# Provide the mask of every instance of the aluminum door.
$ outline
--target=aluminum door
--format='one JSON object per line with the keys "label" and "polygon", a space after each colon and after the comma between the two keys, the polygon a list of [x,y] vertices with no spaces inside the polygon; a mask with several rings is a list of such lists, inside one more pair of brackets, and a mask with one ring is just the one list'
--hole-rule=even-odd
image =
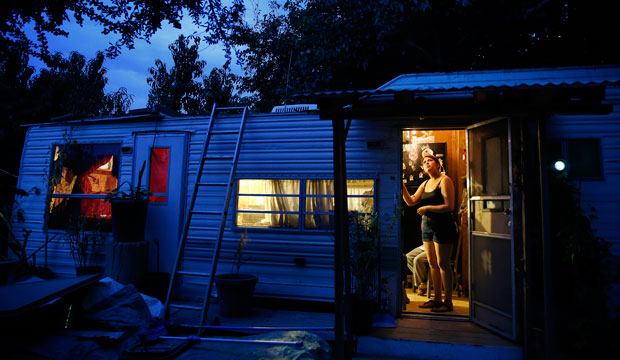
{"label": "aluminum door", "polygon": [[478,324],[513,340],[516,338],[515,272],[513,218],[512,181],[510,119],[502,118],[479,123],[467,128],[468,155],[469,232],[470,246],[470,308],[472,320]]}

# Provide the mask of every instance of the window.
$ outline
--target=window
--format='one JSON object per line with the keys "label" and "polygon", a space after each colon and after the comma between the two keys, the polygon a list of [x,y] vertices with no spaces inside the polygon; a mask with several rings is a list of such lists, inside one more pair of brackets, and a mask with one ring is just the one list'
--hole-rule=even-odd
{"label": "window", "polygon": [[[236,222],[236,227],[249,228],[274,228],[320,230],[333,228],[334,202],[334,187],[333,180],[324,179],[316,180],[288,180],[266,179],[243,179],[238,181],[238,188]],[[369,213],[374,211],[374,180],[347,180],[348,202],[348,210]]]}
{"label": "window", "polygon": [[49,207],[49,217],[48,226],[52,229],[64,229],[66,224],[73,218],[86,218],[87,228],[93,229],[98,228],[109,232],[111,228],[111,205],[103,200],[107,193],[118,186],[118,157],[120,146],[115,144],[72,144],[61,146],[55,146],[50,172],[52,188],[52,197]]}
{"label": "window", "polygon": [[565,139],[552,141],[551,146],[551,159],[552,163],[563,158],[566,162],[566,170],[569,177],[583,179],[599,179],[603,177],[600,142],[599,138],[583,138],[581,139]]}
{"label": "window", "polygon": [[159,202],[167,202],[167,196],[168,172],[169,164],[169,156],[170,148],[153,148],[151,152],[150,172],[149,179],[149,191],[153,194],[149,198],[150,202],[156,203]]}

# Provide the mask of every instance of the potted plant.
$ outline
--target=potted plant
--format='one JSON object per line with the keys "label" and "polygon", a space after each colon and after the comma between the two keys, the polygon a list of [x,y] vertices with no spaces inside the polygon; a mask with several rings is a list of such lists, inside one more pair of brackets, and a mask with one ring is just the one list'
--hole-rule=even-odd
{"label": "potted plant", "polygon": [[249,240],[246,232],[241,235],[239,242],[238,240],[236,251],[233,259],[231,273],[226,273],[215,275],[215,281],[218,295],[220,316],[237,317],[249,315],[252,310],[252,299],[256,283],[258,282],[258,277],[251,274],[240,274],[239,271],[243,258],[243,251]]}
{"label": "potted plant", "polygon": [[65,241],[69,247],[76,269],[76,275],[81,275],[102,273],[104,269],[102,265],[102,250],[105,240],[101,231],[100,222],[97,221],[94,228],[88,226],[90,220],[85,217],[81,216],[70,218],[65,229]]}
{"label": "potted plant", "polygon": [[352,305],[353,327],[354,331],[358,334],[364,334],[369,332],[372,327],[372,318],[377,308],[377,295],[378,281],[377,276],[379,264],[379,254],[378,250],[379,236],[379,230],[378,217],[376,213],[367,214],[353,211],[349,213],[349,229],[350,255],[350,263],[353,289],[351,307]]}
{"label": "potted plant", "polygon": [[111,202],[112,218],[112,231],[116,242],[140,242],[144,240],[144,232],[146,223],[150,192],[141,183],[146,164],[146,160],[142,165],[139,175],[138,183],[135,187],[128,182],[124,182],[115,189],[111,190],[106,197],[106,201]]}

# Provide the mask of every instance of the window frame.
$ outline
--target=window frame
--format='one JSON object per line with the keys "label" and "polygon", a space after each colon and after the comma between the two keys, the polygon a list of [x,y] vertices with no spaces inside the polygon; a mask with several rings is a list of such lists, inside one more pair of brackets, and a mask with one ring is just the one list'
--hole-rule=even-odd
{"label": "window frame", "polygon": [[[51,145],[51,151],[48,164],[47,173],[47,181],[49,182],[50,177],[56,149],[56,147],[68,146],[86,146],[91,145],[95,146],[100,145],[116,146],[118,150],[116,154],[116,158],[118,170],[117,184],[121,184],[121,170],[120,172],[122,161],[122,141],[89,141],[87,142],[77,142],[69,144],[61,142],[53,142]],[[50,217],[50,207],[52,200],[57,198],[74,199],[105,199],[108,194],[84,194],[62,193],[54,193],[52,189],[48,189],[49,194],[44,211],[44,220],[47,227],[51,230],[63,231],[65,228],[49,227]],[[107,233],[111,233],[111,222],[110,225],[98,230]]]}
{"label": "window frame", "polygon": [[[334,197],[329,195],[321,195],[307,196],[306,191],[306,182],[312,180],[334,180],[330,178],[323,177],[317,178],[306,177],[302,178],[289,177],[285,178],[273,177],[239,177],[234,180],[234,190],[235,198],[232,222],[233,220],[232,230],[239,232],[247,231],[266,232],[281,232],[298,233],[302,232],[317,233],[333,232],[333,229],[305,228],[305,216],[308,214],[325,214],[320,212],[306,212],[306,199],[317,197]],[[296,214],[299,216],[298,225],[296,228],[285,228],[271,227],[265,228],[237,226],[237,213],[273,213],[262,211],[246,211],[238,209],[237,202],[239,196],[265,196],[265,194],[239,194],[238,190],[239,180],[294,180],[299,181],[299,194],[294,194],[279,195],[277,196],[294,197],[299,199],[299,211],[279,212],[277,213]],[[347,198],[372,198],[373,202],[373,212],[377,213],[377,185],[378,181],[374,176],[349,178],[346,180],[369,180],[373,182],[373,192],[372,196],[356,195],[347,195]],[[330,212],[326,214],[334,214]]]}

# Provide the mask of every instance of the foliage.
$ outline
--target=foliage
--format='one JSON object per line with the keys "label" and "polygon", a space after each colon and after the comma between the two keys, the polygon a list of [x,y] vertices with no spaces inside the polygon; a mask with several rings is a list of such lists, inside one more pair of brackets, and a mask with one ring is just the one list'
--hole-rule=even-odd
{"label": "foliage", "polygon": [[65,243],[69,246],[76,269],[100,265],[101,251],[105,240],[102,234],[100,227],[96,227],[95,230],[88,230],[88,224],[89,222],[87,218],[82,216],[70,218],[65,229]]}
{"label": "foliage", "polygon": [[[144,161],[139,172],[138,185],[134,186],[130,183],[126,181],[122,183],[116,188],[111,190],[106,196],[105,201],[111,202],[111,201],[116,199],[125,200],[148,200],[150,195],[152,194],[146,187],[142,186],[142,179],[145,169],[146,161]],[[123,190],[123,185],[127,185],[127,189]]]}
{"label": "foliage", "polygon": [[[13,209],[19,221],[24,221],[23,214],[23,210],[19,208],[19,202],[14,199],[15,208],[11,209],[4,206],[0,210],[0,231],[2,231],[0,242],[10,250],[13,255],[9,254],[0,254],[0,261],[4,261],[16,257],[19,264],[18,276],[36,274],[40,270],[44,270],[36,265],[36,254],[43,249],[47,244],[55,239],[56,235],[46,239],[41,246],[28,254],[27,249],[28,241],[33,230],[28,230],[22,228],[20,237],[14,228],[11,219],[10,213]],[[29,196],[28,192],[21,190],[16,191],[16,197],[20,198],[25,196]]]}
{"label": "foliage", "polygon": [[200,37],[187,37],[180,35],[178,39],[169,46],[174,64],[168,72],[166,64],[159,59],[155,60],[155,67],[149,68],[150,77],[146,80],[150,86],[148,106],[159,105],[188,114],[196,114],[209,111],[215,102],[220,105],[233,105],[238,99],[233,95],[238,77],[225,68],[213,68],[208,76],[202,75],[207,62],[199,59],[199,53]]}
{"label": "foliage", "polygon": [[[133,49],[135,39],[143,39],[148,41],[164,22],[170,23],[176,28],[181,28],[181,20],[188,14],[193,23],[204,29],[205,35],[212,42],[222,41],[227,44],[231,28],[243,19],[244,7],[242,0],[232,0],[228,6],[223,5],[221,0],[211,0],[207,2],[192,0],[169,0],[153,1],[131,0],[124,1],[116,0],[109,1],[101,0],[59,0],[42,2],[31,1],[21,2],[16,1],[4,2],[0,9],[3,20],[0,24],[0,43],[4,42],[14,45],[28,48],[31,55],[35,55],[45,60],[49,59],[47,35],[66,36],[70,35],[62,26],[67,22],[73,21],[81,26],[90,21],[101,27],[103,34],[115,34],[120,37],[106,49],[106,56],[118,56],[122,48]],[[37,37],[36,41],[29,39],[26,32],[29,25],[34,27]]]}
{"label": "foliage", "polygon": [[107,114],[123,114],[127,112],[132,102],[132,98],[123,87],[113,94],[106,94],[104,90],[108,80],[106,76],[107,71],[103,66],[105,59],[102,52],[98,52],[92,60],[86,60],[85,56],[73,51],[68,58],[64,58],[61,53],[57,53],[50,57],[48,68],[42,70],[32,79],[29,96],[41,103],[42,106],[34,107],[36,112],[31,115],[38,119],[46,119],[71,114],[75,117],[86,117],[99,116]]}
{"label": "foliage", "polygon": [[291,100],[290,95],[316,91],[358,89],[373,89],[401,74],[408,73],[486,69],[521,68],[578,65],[612,64],[620,62],[620,48],[611,46],[615,32],[615,12],[610,9],[611,4],[602,1],[568,0],[527,1],[467,0],[443,1],[421,0],[388,0],[374,1],[352,0],[290,0],[283,3],[284,14],[275,11],[264,16],[255,27],[243,26],[236,31],[234,40],[241,50],[240,55],[245,64],[247,73],[243,80],[243,91],[258,92],[258,108],[264,110]]}
{"label": "foliage", "polygon": [[595,217],[595,209],[590,209],[592,215],[587,215],[582,208],[578,190],[565,174],[550,174],[550,225],[552,240],[554,278],[553,276],[554,311],[556,315],[555,326],[557,339],[562,339],[562,351],[578,358],[596,354],[601,350],[605,353],[604,343],[614,331],[610,331],[611,324],[607,308],[607,302],[612,274],[608,249],[609,245],[605,240],[597,236],[590,223]]}
{"label": "foliage", "polygon": [[240,239],[237,243],[237,247],[233,259],[231,272],[235,275],[238,275],[241,266],[243,262],[243,255],[244,257],[243,251],[245,247],[250,241],[247,234],[247,229],[242,235],[241,233]]}
{"label": "foliage", "polygon": [[353,278],[355,292],[365,299],[372,298],[376,294],[377,276],[377,272],[379,264],[379,254],[378,249],[380,233],[379,228],[379,219],[377,213],[366,214],[353,211],[349,213],[349,222],[350,260],[351,273]]}

